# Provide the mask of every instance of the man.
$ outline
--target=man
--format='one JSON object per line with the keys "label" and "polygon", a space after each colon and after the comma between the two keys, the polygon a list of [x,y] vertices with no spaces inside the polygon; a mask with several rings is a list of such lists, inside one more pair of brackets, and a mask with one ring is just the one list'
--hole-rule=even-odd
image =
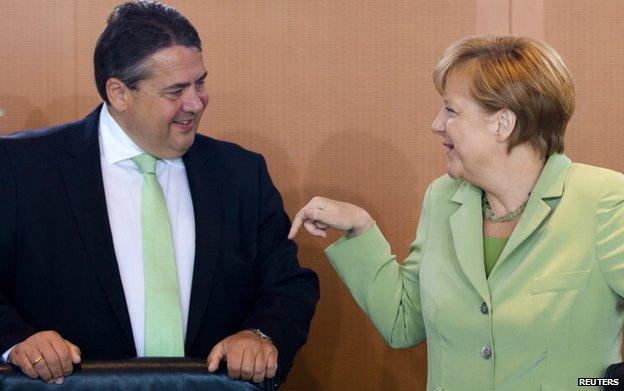
{"label": "man", "polygon": [[230,376],[258,382],[287,372],[298,350],[305,342],[318,294],[318,279],[312,271],[298,267],[295,244],[286,238],[290,223],[261,156],[234,145],[195,134],[208,99],[200,40],[190,21],[173,9],[157,2],[126,2],[115,9],[97,43],[94,58],[96,84],[104,103],[82,121],[38,131],[22,133],[0,140],[0,349],[6,360],[20,367],[28,376],[60,384],[81,359],[112,359],[139,356],[205,356],[211,372],[225,359]]}

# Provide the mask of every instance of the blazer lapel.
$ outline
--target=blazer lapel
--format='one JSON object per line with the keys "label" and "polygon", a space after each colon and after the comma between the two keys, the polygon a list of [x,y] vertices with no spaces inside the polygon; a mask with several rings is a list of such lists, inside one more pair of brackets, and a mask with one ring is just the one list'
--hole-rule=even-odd
{"label": "blazer lapel", "polygon": [[195,221],[196,243],[194,268],[185,347],[189,350],[200,328],[208,302],[218,257],[221,231],[222,208],[221,195],[221,174],[216,164],[210,164],[213,160],[213,140],[197,137],[195,143],[183,157],[188,179],[193,206]]}
{"label": "blazer lapel", "polygon": [[102,177],[98,136],[98,131],[100,107],[83,120],[82,126],[78,126],[76,130],[68,139],[66,150],[68,154],[61,162],[60,166],[68,197],[80,232],[90,259],[110,302],[112,308],[134,352],[134,342],[125,298],[114,250],[107,209]]}
{"label": "blazer lapel", "polygon": [[460,265],[468,279],[483,299],[485,301],[489,302],[489,292],[485,276],[483,246],[482,210],[481,206],[482,190],[466,182],[456,191],[456,193],[451,200],[461,205],[450,217],[450,223],[454,248]]}
{"label": "blazer lapel", "polygon": [[536,231],[552,212],[551,204],[545,201],[554,198],[560,198],[563,192],[566,172],[571,162],[565,155],[557,154],[553,154],[547,161],[529,199],[521,218],[509,239],[491,274],[513,253],[513,251],[517,248]]}

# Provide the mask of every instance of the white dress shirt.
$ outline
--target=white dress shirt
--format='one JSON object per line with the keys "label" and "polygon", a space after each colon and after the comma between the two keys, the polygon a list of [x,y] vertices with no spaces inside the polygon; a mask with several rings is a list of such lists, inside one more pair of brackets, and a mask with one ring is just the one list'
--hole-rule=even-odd
{"label": "white dress shirt", "polygon": [[[131,158],[144,152],[127,135],[110,114],[105,103],[99,118],[99,139],[102,174],[112,238],[130,319],[136,350],[139,357],[144,356],[145,338],[145,296],[142,239],[141,232],[141,202],[142,174]],[[163,191],[169,214],[179,286],[184,336],[186,336],[195,252],[195,225],[193,207],[185,167],[181,158],[158,160],[156,166],[156,174]]]}
{"label": "white dress shirt", "polygon": [[[144,356],[145,338],[145,296],[142,239],[141,232],[141,204],[142,174],[131,158],[145,152],[130,139],[111,115],[105,103],[99,117],[99,141],[102,175],[108,213],[114,248],[129,314],[136,350],[139,357]],[[179,286],[184,337],[186,337],[195,252],[195,226],[193,206],[185,168],[181,158],[158,160],[156,166],[156,174],[163,191],[169,214]],[[2,361],[7,362],[12,347],[2,355]]]}

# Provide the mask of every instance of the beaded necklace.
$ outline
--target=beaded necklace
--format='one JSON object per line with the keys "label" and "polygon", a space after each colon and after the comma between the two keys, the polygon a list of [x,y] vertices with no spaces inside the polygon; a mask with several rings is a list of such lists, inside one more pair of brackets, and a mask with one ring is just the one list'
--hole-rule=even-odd
{"label": "beaded necklace", "polygon": [[514,220],[520,217],[524,210],[528,202],[528,198],[516,209],[502,216],[496,216],[491,207],[487,198],[484,193],[482,200],[482,206],[483,216],[486,220],[494,223],[498,223],[509,222]]}

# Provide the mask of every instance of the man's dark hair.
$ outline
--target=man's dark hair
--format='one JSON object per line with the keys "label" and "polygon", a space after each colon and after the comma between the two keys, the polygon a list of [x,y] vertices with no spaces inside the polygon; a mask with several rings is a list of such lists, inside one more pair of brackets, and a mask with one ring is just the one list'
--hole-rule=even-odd
{"label": "man's dark hair", "polygon": [[158,2],[146,0],[139,0],[124,3],[115,8],[108,18],[107,26],[99,37],[94,54],[94,72],[96,85],[100,95],[105,102],[109,103],[106,91],[106,83],[109,78],[114,77],[119,78],[128,88],[135,89],[138,82],[150,76],[149,71],[145,66],[146,59],[159,50],[178,45],[195,48],[201,52],[201,41],[194,27],[184,16],[172,7]]}

